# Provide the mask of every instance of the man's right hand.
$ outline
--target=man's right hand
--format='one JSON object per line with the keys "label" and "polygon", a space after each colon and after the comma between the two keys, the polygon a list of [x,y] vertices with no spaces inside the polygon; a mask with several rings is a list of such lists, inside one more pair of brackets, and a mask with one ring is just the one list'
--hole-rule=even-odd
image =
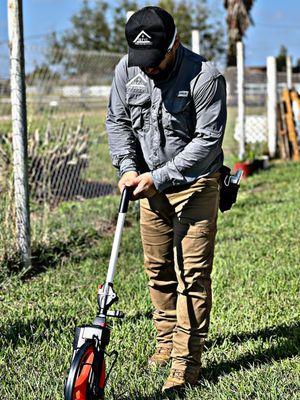
{"label": "man's right hand", "polygon": [[124,173],[118,183],[118,186],[121,194],[126,185],[127,186],[132,187],[136,187],[137,185],[136,181],[135,183],[135,178],[137,178],[139,174],[135,171],[129,171]]}

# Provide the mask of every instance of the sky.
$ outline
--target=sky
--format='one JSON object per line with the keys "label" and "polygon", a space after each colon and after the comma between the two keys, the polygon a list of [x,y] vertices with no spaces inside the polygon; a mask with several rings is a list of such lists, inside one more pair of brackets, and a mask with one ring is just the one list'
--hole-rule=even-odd
{"label": "sky", "polygon": [[[299,22],[300,8],[300,0],[256,0],[252,12],[252,17],[255,24],[248,29],[245,40],[245,61],[247,66],[265,65],[266,57],[270,55],[277,55],[281,45],[285,45],[294,62],[300,58],[300,26]],[[33,43],[38,40],[41,40],[40,35],[48,34],[53,31],[60,32],[71,27],[70,20],[71,16],[80,8],[83,0],[23,0],[24,26],[24,32],[25,40]],[[0,42],[7,41],[7,0],[0,0]],[[219,9],[223,19],[225,19],[225,14],[223,11],[223,0],[208,0],[208,4],[215,9]],[[6,64],[3,54],[3,46],[0,46],[0,76],[6,68]],[[146,0],[142,0],[138,2],[142,7],[146,2]]]}

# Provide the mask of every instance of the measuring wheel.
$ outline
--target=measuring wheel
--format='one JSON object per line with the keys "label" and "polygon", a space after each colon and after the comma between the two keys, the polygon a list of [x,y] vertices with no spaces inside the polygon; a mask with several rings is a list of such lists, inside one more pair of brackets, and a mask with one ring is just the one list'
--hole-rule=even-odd
{"label": "measuring wheel", "polygon": [[105,372],[104,353],[96,349],[94,341],[86,341],[77,351],[71,364],[71,366],[65,387],[65,400],[100,400],[104,399]]}

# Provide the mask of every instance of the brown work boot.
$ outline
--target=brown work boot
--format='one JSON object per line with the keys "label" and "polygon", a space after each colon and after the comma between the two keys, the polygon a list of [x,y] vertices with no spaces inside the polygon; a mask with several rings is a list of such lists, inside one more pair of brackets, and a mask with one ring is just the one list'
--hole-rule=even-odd
{"label": "brown work boot", "polygon": [[200,378],[201,372],[201,368],[195,368],[187,367],[183,370],[172,368],[168,377],[162,389],[162,393],[167,396],[178,393],[184,390],[188,386],[195,386]]}
{"label": "brown work boot", "polygon": [[155,353],[150,357],[148,361],[148,365],[152,367],[159,366],[161,367],[166,366],[170,359],[172,348],[168,347],[157,347]]}

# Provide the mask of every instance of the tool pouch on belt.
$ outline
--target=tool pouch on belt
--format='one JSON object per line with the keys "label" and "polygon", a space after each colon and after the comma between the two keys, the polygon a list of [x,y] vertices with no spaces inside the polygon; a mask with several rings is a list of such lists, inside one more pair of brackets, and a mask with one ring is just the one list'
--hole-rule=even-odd
{"label": "tool pouch on belt", "polygon": [[237,198],[238,191],[240,186],[239,183],[242,176],[242,170],[238,170],[235,175],[231,175],[231,171],[229,167],[223,165],[219,171],[221,174],[221,182],[220,197],[219,208],[221,212],[224,212],[231,209],[232,205],[236,202]]}

